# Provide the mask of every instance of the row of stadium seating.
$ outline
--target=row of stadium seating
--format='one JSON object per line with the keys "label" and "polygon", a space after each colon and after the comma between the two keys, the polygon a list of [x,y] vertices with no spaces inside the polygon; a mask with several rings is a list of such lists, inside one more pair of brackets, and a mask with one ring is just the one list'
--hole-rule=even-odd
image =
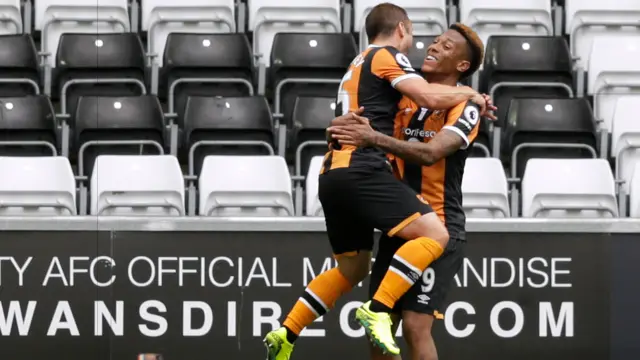
{"label": "row of stadium seating", "polygon": [[[270,108],[264,97],[213,97],[193,96],[188,99],[184,118],[180,118],[174,132],[164,115],[157,97],[150,95],[123,97],[80,97],[76,107],[74,120],[64,131],[59,120],[55,117],[51,103],[45,95],[0,99],[0,133],[4,141],[0,141],[0,154],[8,156],[27,156],[63,153],[78,165],[78,175],[89,174],[96,155],[105,154],[171,153],[170,148],[175,144],[180,162],[188,165],[191,173],[198,173],[204,155],[266,155],[285,152],[291,155],[297,173],[306,173],[311,157],[324,154],[326,150],[325,131],[327,122],[333,115],[334,100],[328,98],[300,97],[294,107],[295,128],[287,142],[289,151],[279,151],[275,139]],[[505,125],[496,155],[511,167],[511,176],[519,178],[523,174],[527,160],[531,158],[576,157],[604,157],[601,147],[605,141],[600,139],[589,103],[585,98],[543,99],[512,99],[507,116],[509,120]],[[628,180],[637,160],[638,138],[640,123],[636,115],[640,97],[622,97],[617,101],[611,139],[613,157],[617,178]],[[490,136],[483,128],[471,156],[490,157],[492,153],[486,141]]]}
{"label": "row of stadium seating", "polygon": [[[87,213],[87,204],[91,215],[150,216],[182,216],[187,215],[214,216],[323,216],[321,205],[318,199],[318,174],[323,162],[323,157],[314,157],[306,179],[291,177],[284,159],[278,156],[209,156],[204,159],[202,173],[197,177],[184,177],[174,156],[119,156],[105,155],[97,157],[90,180],[76,183],[68,159],[61,157],[0,157],[0,172],[12,175],[0,177],[0,215],[42,216],[47,215],[71,215]],[[528,164],[520,187],[522,217],[616,217],[620,214],[616,197],[614,177],[606,161],[599,159],[532,159]],[[469,218],[502,218],[519,215],[520,201],[518,190],[512,189],[510,204],[507,179],[498,160],[491,158],[472,158],[467,161],[463,183],[463,206]],[[640,218],[640,166],[632,176],[630,216]],[[295,192],[291,189],[294,180]],[[307,192],[303,196],[303,185]]]}
{"label": "row of stadium seating", "polygon": [[[210,154],[281,154],[294,162],[293,178],[297,181],[308,173],[312,157],[326,150],[323,130],[333,115],[336,86],[359,47],[351,34],[360,32],[365,14],[378,2],[312,0],[301,4],[285,0],[275,1],[223,2],[219,0],[184,0],[178,4],[164,0],[102,0],[97,3],[85,0],[38,0],[31,2],[0,0],[0,33],[12,34],[37,30],[32,34],[0,36],[0,132],[4,134],[0,155],[44,155],[37,146],[60,153],[76,165],[77,181],[87,183],[97,154],[143,154],[170,153],[189,166],[183,171],[190,182],[202,174],[203,158]],[[477,29],[484,38],[496,34],[488,40],[484,68],[470,85],[493,96],[499,108],[497,127],[484,122],[474,155],[500,157],[508,166],[512,198],[519,199],[519,179],[526,177],[527,158],[547,157],[598,157],[612,161],[619,199],[620,217],[627,213],[627,193],[633,204],[633,182],[639,144],[634,113],[640,98],[640,64],[637,60],[640,46],[640,3],[636,0],[566,0],[560,8],[545,0],[461,0],[454,5],[443,0],[403,0],[396,2],[407,8],[417,27],[411,55],[413,66],[419,67],[432,37],[458,18]],[[513,200],[511,214],[518,215],[519,204]],[[528,206],[523,192],[523,209]],[[192,207],[197,200],[186,201]]]}
{"label": "row of stadium seating", "polygon": [[[297,95],[311,92],[315,95],[335,96],[335,88],[346,67],[358,52],[353,39],[349,34],[297,33],[281,33],[276,35],[271,55],[274,65],[269,68],[265,84],[261,84],[253,64],[248,39],[245,34],[193,34],[175,33],[168,36],[164,56],[164,66],[155,70],[147,67],[141,39],[136,33],[118,34],[63,34],[60,39],[54,69],[41,74],[36,50],[29,35],[0,36],[0,49],[8,49],[0,55],[0,69],[2,77],[22,82],[4,88],[0,95],[13,96],[42,90],[56,99],[60,98],[63,113],[75,103],[77,93],[98,87],[102,94],[116,93],[120,95],[143,93],[147,91],[159,95],[169,103],[168,111],[179,113],[184,107],[185,93],[205,93],[209,95],[248,95],[263,87],[268,86],[277,110],[282,108],[289,126],[291,105]],[[479,90],[494,95],[498,105],[507,105],[510,98],[517,96],[572,97],[585,94],[584,84],[579,84],[584,77],[575,73],[569,48],[563,38],[546,36],[528,37],[496,36],[488,42],[484,69],[478,79]],[[586,59],[590,60],[585,93],[596,98],[603,109],[596,115],[605,122],[610,119],[611,110],[607,100],[599,98],[609,93],[624,92],[618,88],[627,84],[610,80],[617,73],[638,71],[636,59],[640,32],[637,36],[600,36],[593,41],[593,49]],[[422,65],[426,48],[433,38],[417,36],[409,58],[417,69]]]}
{"label": "row of stadium seating", "polygon": [[[47,69],[62,65],[56,61],[61,36],[65,33],[117,33],[131,30],[127,1],[123,0],[111,0],[95,5],[69,0],[48,0],[35,3],[36,29],[43,32],[40,55],[46,58]],[[213,32],[234,32],[235,27],[229,28],[228,14],[236,14],[235,4],[218,3],[198,0],[186,1],[179,6],[165,4],[165,0],[151,0],[142,3],[143,28],[152,33],[147,42],[147,52],[139,58],[150,57],[154,66],[164,67],[166,45],[171,43],[167,37],[172,33],[192,33],[209,34]],[[317,32],[332,33],[339,32],[329,26],[313,27],[318,23],[331,23],[331,15],[340,11],[332,8],[339,5],[320,0],[306,4],[289,3],[285,1],[274,5],[255,1],[249,3],[249,12],[255,19],[248,21],[255,26],[251,43],[253,50],[247,58],[255,55],[261,66],[280,61],[280,57],[271,57],[275,34],[283,32]],[[566,15],[572,25],[566,29],[570,35],[570,54],[581,61],[579,68],[587,70],[593,47],[593,39],[601,36],[614,37],[638,35],[637,16],[640,12],[638,2],[626,0],[613,0],[604,4],[598,1],[568,1]],[[525,35],[550,36],[563,34],[546,30],[551,17],[549,0],[528,0],[515,3],[502,0],[473,0],[460,3],[460,8],[466,23],[474,27],[487,39],[492,35]],[[443,13],[444,0],[415,4],[409,1],[406,5],[410,13],[415,13],[417,25],[415,32],[419,37],[438,34],[447,24],[445,18],[441,24],[435,13]],[[181,49],[198,52],[198,48],[207,47],[210,53],[216,44],[202,40],[185,45]],[[307,45],[300,47],[304,51],[324,51],[312,38]],[[354,4],[363,17],[375,3]],[[523,51],[535,52],[542,59],[540,48],[531,48],[530,44],[522,43]],[[95,42],[102,45],[86,46],[83,50],[103,47],[104,40]],[[151,76],[152,93],[157,89],[156,76]],[[260,76],[258,92],[266,85]],[[45,80],[45,92],[50,90],[50,83]],[[419,41],[416,45],[423,50],[425,42]],[[203,16],[207,9],[216,16]],[[433,30],[420,29],[420,23]],[[560,60],[565,61],[564,53],[560,53]],[[579,76],[575,80],[580,84],[583,79]],[[419,63],[424,51],[419,51]],[[69,61],[67,54],[62,62]],[[106,23],[105,28],[96,24]],[[105,54],[101,52],[100,57],[105,59]],[[227,6],[231,6],[232,10],[226,11]],[[99,48],[97,52],[108,51]],[[277,14],[273,14],[274,9],[278,9]],[[137,50],[134,45],[130,50]]]}
{"label": "row of stadium seating", "polygon": [[[276,33],[293,31],[350,32],[360,33],[360,48],[366,47],[366,37],[363,32],[365,15],[380,1],[370,0],[354,0],[353,4],[334,0],[312,0],[301,2],[286,0],[275,2],[260,0],[237,2],[230,0],[185,0],[178,4],[170,0],[143,0],[139,1],[119,0],[86,1],[80,0],[49,0],[27,1],[28,9],[22,9],[20,0],[2,0],[5,16],[3,31],[7,33],[29,32],[33,29],[43,33],[42,50],[54,56],[60,34],[70,32],[94,33],[99,32],[143,31],[149,33],[149,53],[162,54],[167,35],[177,28],[183,32],[253,32],[253,52],[266,56],[262,60],[268,62],[273,37]],[[406,8],[414,24],[414,32],[419,35],[432,35],[440,33],[452,22],[461,21],[475,28],[485,41],[491,35],[567,35],[572,37],[573,53],[585,59],[590,50],[591,37],[603,31],[599,26],[630,27],[629,31],[637,31],[640,4],[634,0],[565,0],[562,8],[549,0],[458,0],[457,5],[445,0],[398,0],[397,4]]]}
{"label": "row of stadium seating", "polygon": [[[194,2],[167,8],[162,1],[142,2],[143,20],[145,12],[166,34],[160,37],[150,36],[147,47],[165,48],[163,57],[146,53],[138,35],[130,33],[72,35],[65,31],[123,31],[114,28],[86,27],[82,21],[70,27],[65,21],[69,19],[118,19],[115,9],[123,9],[126,16],[129,8],[115,0],[100,3],[89,12],[83,3],[53,0],[36,2],[36,29],[43,30],[43,42],[52,48],[42,52],[50,54],[41,75],[38,58],[32,41],[25,37],[6,37],[0,47],[8,50],[0,54],[0,68],[3,78],[16,80],[23,91],[42,91],[51,96],[65,126],[73,126],[75,105],[80,95],[130,95],[150,92],[159,96],[175,135],[185,117],[185,105],[189,95],[223,96],[266,95],[273,105],[273,122],[278,153],[283,156],[288,134],[296,125],[293,108],[300,97],[333,97],[345,67],[358,51],[350,34],[318,33],[295,34],[281,33],[275,35],[270,57],[272,65],[267,73],[263,61],[256,69],[252,58],[259,53],[250,48],[250,41],[242,34],[202,34],[217,30],[204,25],[193,27],[193,11],[207,9],[216,12],[225,5]],[[585,92],[583,73],[572,62],[578,40],[571,37],[571,47],[560,37],[522,37],[492,37],[488,44],[484,69],[474,85],[480,90],[491,94],[499,108],[497,128],[485,124],[481,142],[497,155],[504,137],[501,133],[512,97],[562,98],[582,96]],[[606,139],[611,132],[616,103],[621,96],[637,93],[640,74],[636,61],[640,39],[625,30],[625,14],[634,13],[634,3],[615,0],[602,11],[616,19],[602,33],[590,28],[574,32],[590,44],[582,60],[588,60],[587,94],[593,97],[595,117],[600,138]],[[492,29],[489,14],[503,14],[495,8],[509,9],[506,14],[522,17],[502,18],[500,29],[509,32],[513,25],[538,12],[531,10],[549,7],[549,2],[532,0],[511,6],[492,0],[458,5],[483,18],[469,22],[477,27]],[[275,7],[288,10],[281,21],[290,25],[266,24],[261,30],[274,26],[277,31],[330,31],[291,24],[286,19],[309,22],[309,10],[327,9],[327,4],[296,5],[284,1]],[[602,6],[590,1],[572,2],[565,4],[573,20],[596,26],[603,23],[600,15],[597,21],[588,16]],[[412,56],[415,67],[421,63],[429,37],[416,36]],[[273,21],[273,5],[251,2],[257,14],[268,14]],[[427,2],[421,6],[407,6],[412,14],[445,4]],[[178,143],[174,135],[171,142],[171,154],[177,153]],[[4,86],[4,96],[14,95],[14,86]],[[606,158],[609,148],[604,140],[599,146]],[[538,34],[534,31],[512,31],[518,34]],[[150,67],[145,57],[155,58]],[[322,18],[322,10],[311,15]],[[52,21],[49,27],[42,24]]]}
{"label": "row of stadium seating", "polygon": [[[355,44],[348,34],[302,34],[282,33],[277,35],[272,57],[278,61],[270,68],[269,76],[273,97],[273,127],[276,134],[277,149],[282,156],[286,147],[287,133],[309,121],[326,126],[335,106],[333,100],[339,80],[349,62],[356,54]],[[481,90],[491,94],[499,108],[497,129],[485,122],[479,141],[497,155],[500,148],[510,149],[499,144],[505,139],[501,132],[509,121],[509,110],[512,98],[535,98],[562,99],[579,97],[580,93],[575,86],[570,54],[566,42],[559,37],[492,37],[489,42],[480,84]],[[158,94],[162,104],[166,101],[165,116],[176,130],[184,127],[188,96],[249,96],[254,94],[254,74],[246,37],[241,34],[171,34],[165,55],[166,65],[151,78],[159,79],[163,91],[149,91]],[[55,104],[60,100],[58,118],[67,126],[74,127],[76,106],[79,96],[128,96],[147,93],[153,86],[148,84],[148,74],[139,37],[134,34],[93,35],[89,34],[67,34],[62,36],[53,81],[57,90],[50,95]],[[640,51],[640,37],[603,37],[595,38],[588,76],[587,94],[593,95],[595,128],[603,139],[613,132],[614,117],[621,116],[615,106],[623,98],[640,95],[640,66],[636,60]],[[40,92],[39,76],[35,50],[29,35],[0,36],[0,54],[0,76],[5,84],[0,89],[0,96],[18,96]],[[308,102],[330,107],[303,121],[296,102],[306,106]],[[605,157],[609,149],[604,140],[601,147]],[[170,151],[175,154],[177,147],[175,140]],[[212,45],[216,50],[196,44]],[[423,55],[414,54],[420,60]]]}

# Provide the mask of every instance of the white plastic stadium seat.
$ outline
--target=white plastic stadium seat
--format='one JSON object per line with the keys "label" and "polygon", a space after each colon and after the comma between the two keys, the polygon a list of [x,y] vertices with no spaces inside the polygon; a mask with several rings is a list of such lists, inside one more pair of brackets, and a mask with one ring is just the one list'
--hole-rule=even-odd
{"label": "white plastic stadium seat", "polygon": [[[594,38],[603,35],[613,36],[628,33],[640,33],[640,0],[565,0],[565,33],[570,36],[571,51],[573,55],[580,58],[579,63],[587,70],[589,60],[588,60],[591,49],[591,44]],[[626,24],[633,24],[633,26],[620,26]],[[606,24],[610,26],[601,26]]]}
{"label": "white plastic stadium seat", "polygon": [[102,0],[98,1],[82,0],[37,0],[35,4],[35,29],[42,32],[41,40],[45,51],[51,54],[46,61],[54,68],[60,36],[64,33],[109,33],[130,32],[130,24],[128,6],[128,0]]}
{"label": "white plastic stadium seat", "polygon": [[509,35],[513,36],[524,35],[553,35],[553,25],[550,1],[545,0],[460,0],[460,18],[462,23],[474,28],[485,44],[491,35]]}
{"label": "white plastic stadium seat", "polygon": [[318,197],[319,179],[319,175],[323,164],[324,158],[323,156],[316,156],[311,159],[307,175],[305,180],[306,204],[306,216],[324,216],[323,209]]}
{"label": "white plastic stadium seat", "polygon": [[294,216],[291,179],[287,165],[284,158],[279,156],[207,156],[204,160],[199,180],[199,215],[204,216]]}
{"label": "white plastic stadium seat", "polygon": [[[402,7],[406,10],[413,24],[413,35],[438,35],[447,29],[446,0],[394,0],[389,2]],[[362,50],[368,46],[368,41],[365,29],[365,20],[371,9],[382,2],[377,0],[354,0],[354,31],[360,33],[360,40],[359,44]]]}
{"label": "white plastic stadium seat", "polygon": [[3,175],[0,179],[0,216],[16,215],[21,216],[67,216],[76,214],[76,186],[74,176],[69,161],[66,157],[0,157],[0,171]]}
{"label": "white plastic stadium seat", "polygon": [[630,211],[629,216],[632,218],[640,218],[640,167],[636,167],[632,174],[630,178],[629,190],[630,202]]}
{"label": "white plastic stadium seat", "polygon": [[608,162],[603,159],[530,159],[527,163],[522,182],[522,217],[547,217],[577,218],[618,217],[618,212],[614,178]]}
{"label": "white plastic stadium seat", "polygon": [[109,215],[142,216],[176,216],[185,214],[185,189],[184,182],[178,161],[174,156],[156,155],[147,156],[139,155],[103,155],[97,157],[91,177],[91,214],[102,216]]}
{"label": "white plastic stadium seat", "polygon": [[23,29],[22,17],[21,8],[21,0],[0,0],[0,35],[17,34],[22,33]]}
{"label": "white plastic stadium seat", "polygon": [[141,0],[142,20],[142,31],[148,31],[148,52],[157,54],[155,61],[162,67],[163,55],[168,35],[173,32],[188,33],[227,33],[236,31],[235,14],[235,0],[229,0]]}
{"label": "white plastic stadium seat", "polygon": [[260,61],[269,67],[272,44],[276,33],[283,32],[341,32],[340,7],[340,0],[307,0],[303,1],[295,0],[248,0],[248,15],[249,31],[253,31],[253,49],[255,54],[262,54]]}
{"label": "white plastic stadium seat", "polygon": [[496,158],[468,158],[466,161],[462,183],[463,205],[466,216],[470,218],[506,218],[510,217],[507,179],[500,160]]}
{"label": "white plastic stadium seat", "polygon": [[597,119],[602,119],[610,133],[612,129],[612,121],[615,105],[618,98],[635,94],[640,96],[640,40],[640,36],[622,35],[618,36],[599,36],[594,39],[589,61],[587,91],[589,95],[593,95],[594,101],[594,114]]}
{"label": "white plastic stadium seat", "polygon": [[613,121],[611,155],[616,158],[619,168],[615,169],[617,177],[626,181],[623,185],[628,194],[629,189],[628,185],[636,168],[640,168],[636,164],[640,163],[640,114],[637,112],[640,107],[640,95],[636,96],[632,96],[622,97],[617,100],[614,111]]}

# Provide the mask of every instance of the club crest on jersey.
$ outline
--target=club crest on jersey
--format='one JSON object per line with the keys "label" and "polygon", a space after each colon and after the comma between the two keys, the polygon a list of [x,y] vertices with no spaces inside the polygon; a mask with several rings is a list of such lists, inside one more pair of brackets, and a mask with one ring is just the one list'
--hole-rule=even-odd
{"label": "club crest on jersey", "polygon": [[473,126],[475,126],[480,118],[478,109],[474,106],[470,105],[465,108],[463,112],[464,118]]}

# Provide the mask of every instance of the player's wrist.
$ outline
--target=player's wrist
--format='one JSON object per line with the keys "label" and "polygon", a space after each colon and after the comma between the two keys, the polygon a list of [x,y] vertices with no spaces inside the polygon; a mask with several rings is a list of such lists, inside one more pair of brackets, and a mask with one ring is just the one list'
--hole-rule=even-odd
{"label": "player's wrist", "polygon": [[371,134],[371,135],[367,140],[371,143],[368,145],[373,146],[379,146],[383,144],[384,140],[384,136],[382,133],[375,131],[374,130]]}

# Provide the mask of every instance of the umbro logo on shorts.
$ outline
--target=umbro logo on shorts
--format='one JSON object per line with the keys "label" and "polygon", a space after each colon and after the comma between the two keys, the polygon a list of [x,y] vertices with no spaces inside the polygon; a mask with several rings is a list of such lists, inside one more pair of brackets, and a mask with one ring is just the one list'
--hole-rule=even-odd
{"label": "umbro logo on shorts", "polygon": [[421,294],[417,296],[417,302],[425,305],[429,305],[428,304],[430,300],[430,298],[429,296],[424,294]]}

